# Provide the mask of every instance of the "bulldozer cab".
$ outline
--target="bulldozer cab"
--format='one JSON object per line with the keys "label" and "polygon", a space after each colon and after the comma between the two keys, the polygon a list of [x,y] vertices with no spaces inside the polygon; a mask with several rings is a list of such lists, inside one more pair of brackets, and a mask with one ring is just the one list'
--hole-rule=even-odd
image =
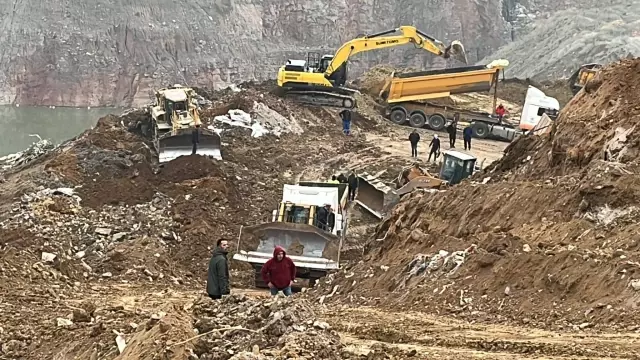
{"label": "bulldozer cab", "polygon": [[470,177],[473,173],[476,161],[476,157],[465,153],[450,150],[444,152],[444,159],[439,178],[446,181],[451,185],[459,184],[464,179]]}

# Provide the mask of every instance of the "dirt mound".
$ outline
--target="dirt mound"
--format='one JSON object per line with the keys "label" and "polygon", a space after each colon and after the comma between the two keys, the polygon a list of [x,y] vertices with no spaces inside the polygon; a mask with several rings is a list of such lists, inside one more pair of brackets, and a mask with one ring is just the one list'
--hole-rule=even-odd
{"label": "dirt mound", "polygon": [[188,180],[193,180],[211,176],[212,177],[224,177],[224,174],[218,165],[206,157],[197,155],[193,156],[182,156],[175,159],[166,164],[160,173],[161,181],[166,182],[179,183]]}
{"label": "dirt mound", "polygon": [[341,354],[342,347],[339,336],[327,323],[317,320],[310,303],[304,299],[282,298],[274,298],[266,300],[251,299],[243,295],[232,295],[216,302],[206,298],[194,306],[194,314],[197,319],[195,326],[200,336],[194,346],[194,353],[201,358],[221,359],[272,358],[321,359],[342,359]]}
{"label": "dirt mound", "polygon": [[378,226],[374,239],[366,246],[364,262],[344,271],[334,279],[330,278],[316,291],[316,297],[326,302],[340,300],[357,303],[384,304],[451,313],[472,320],[507,321],[561,328],[610,327],[619,328],[640,321],[634,310],[639,304],[636,293],[640,288],[640,271],[635,261],[640,255],[635,237],[640,189],[639,165],[636,154],[640,145],[635,139],[640,110],[638,99],[634,95],[638,91],[640,60],[628,60],[604,69],[593,92],[579,94],[562,112],[549,136],[523,137],[510,146],[505,158],[473,179],[442,193],[416,192],[403,199],[384,222]]}

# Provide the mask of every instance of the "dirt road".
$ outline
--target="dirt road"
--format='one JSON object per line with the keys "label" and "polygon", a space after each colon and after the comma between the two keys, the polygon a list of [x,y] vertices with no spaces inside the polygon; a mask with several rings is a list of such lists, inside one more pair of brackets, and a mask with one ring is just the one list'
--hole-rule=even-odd
{"label": "dirt road", "polygon": [[352,351],[364,353],[381,346],[389,353],[401,357],[407,357],[415,350],[415,359],[513,359],[517,358],[536,359],[605,359],[636,358],[640,349],[640,335],[636,333],[628,333],[592,334],[588,332],[564,333],[509,326],[472,324],[454,319],[411,312],[387,312],[365,307],[353,308],[346,307],[341,309],[327,310],[321,313],[321,317],[341,333],[343,341]]}
{"label": "dirt road", "polygon": [[[395,156],[399,156],[411,159],[411,149],[408,140],[409,135],[413,129],[408,127],[398,126],[390,126],[388,134],[381,135],[373,133],[367,134],[367,140],[375,144],[382,150]],[[497,160],[501,157],[504,150],[510,143],[491,140],[486,140],[472,139],[472,147],[471,151],[465,151],[462,139],[460,135],[456,140],[456,146],[455,150],[471,154],[477,157],[478,161],[484,167]],[[418,146],[418,155],[420,160],[426,161],[429,151],[429,144],[434,134],[438,134],[441,142],[441,149],[446,150],[450,149],[448,135],[446,132],[437,132],[432,130],[418,129],[421,139]]]}
{"label": "dirt road", "polygon": [[[577,332],[556,332],[509,326],[472,324],[455,319],[412,312],[392,312],[366,307],[353,308],[346,306],[340,308],[318,307],[314,309],[318,320],[325,321],[338,333],[347,353],[354,355],[384,354],[393,359],[517,359],[628,359],[637,358],[640,348],[640,333],[592,333],[588,330]],[[31,304],[50,311],[37,313],[48,315],[41,318],[43,326],[88,301],[92,302],[97,308],[96,313],[108,314],[101,320],[108,322],[116,321],[124,325],[130,321],[139,321],[139,315],[147,317],[151,314],[189,308],[203,296],[199,290],[153,286],[107,284],[93,286],[91,290],[61,301],[54,307],[33,297]],[[51,354],[61,349],[71,350],[90,345],[79,339],[73,339],[73,332],[58,332],[57,340],[49,343]],[[233,294],[243,294],[252,298],[269,298],[267,291],[252,289],[232,289]],[[185,335],[184,339],[171,339],[176,342],[187,340],[191,336]],[[304,294],[295,294],[295,297],[304,297]]]}

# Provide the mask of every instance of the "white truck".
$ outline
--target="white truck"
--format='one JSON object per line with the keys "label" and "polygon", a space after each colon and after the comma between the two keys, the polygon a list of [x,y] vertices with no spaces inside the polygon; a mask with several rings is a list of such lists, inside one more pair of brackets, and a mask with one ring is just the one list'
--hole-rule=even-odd
{"label": "white truck", "polygon": [[[272,212],[270,221],[257,225],[242,227],[238,242],[238,248],[232,259],[251,264],[255,271],[255,287],[266,287],[260,273],[263,265],[272,257],[276,246],[283,247],[296,266],[298,278],[307,279],[310,287],[328,272],[339,268],[340,252],[346,230],[346,221],[347,185],[321,182],[301,182],[296,185],[284,185],[281,202]],[[327,204],[331,205],[335,218],[333,229],[328,229],[318,222],[317,212]]]}
{"label": "white truck", "polygon": [[532,131],[540,121],[543,115],[545,114],[552,120],[556,119],[560,109],[560,104],[556,98],[550,97],[540,90],[532,86],[529,86],[527,91],[519,125],[520,129],[524,132]]}

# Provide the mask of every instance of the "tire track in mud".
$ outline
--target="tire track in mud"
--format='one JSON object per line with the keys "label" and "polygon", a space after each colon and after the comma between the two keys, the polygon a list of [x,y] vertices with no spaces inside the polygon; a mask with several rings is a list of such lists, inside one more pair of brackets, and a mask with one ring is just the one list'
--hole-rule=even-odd
{"label": "tire track in mud", "polygon": [[[633,359],[640,357],[640,334],[632,333],[599,334],[586,332],[564,333],[528,328],[520,328],[498,325],[473,325],[458,320],[418,313],[393,313],[369,308],[325,309],[320,316],[342,335],[343,342],[352,352],[365,354],[370,350],[390,352],[400,356],[426,356],[431,359],[435,356],[450,356],[451,359],[469,359],[480,358],[503,359],[526,358],[565,359]],[[437,357],[445,359],[449,357]]]}

